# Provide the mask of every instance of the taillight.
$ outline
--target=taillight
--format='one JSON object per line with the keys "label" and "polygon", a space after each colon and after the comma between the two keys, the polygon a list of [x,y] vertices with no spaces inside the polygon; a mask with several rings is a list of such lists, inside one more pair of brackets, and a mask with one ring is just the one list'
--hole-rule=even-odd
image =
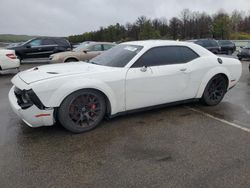
{"label": "taillight", "polygon": [[11,59],[16,59],[17,58],[15,54],[13,53],[9,54],[7,54],[5,55]]}

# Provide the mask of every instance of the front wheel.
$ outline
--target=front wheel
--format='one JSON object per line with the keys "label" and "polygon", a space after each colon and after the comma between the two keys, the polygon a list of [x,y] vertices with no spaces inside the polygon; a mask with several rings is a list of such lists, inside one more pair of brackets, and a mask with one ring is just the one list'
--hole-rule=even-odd
{"label": "front wheel", "polygon": [[227,79],[222,75],[216,75],[209,81],[206,87],[202,97],[202,102],[207,105],[209,106],[213,106],[219,104],[222,100],[223,99],[225,94],[227,90]]}
{"label": "front wheel", "polygon": [[74,133],[80,133],[88,131],[93,129],[98,126],[104,117],[106,109],[105,99],[103,95],[97,91],[89,89],[85,90],[80,90],[69,95],[62,103],[58,111],[58,118],[63,127],[64,127],[68,130]]}

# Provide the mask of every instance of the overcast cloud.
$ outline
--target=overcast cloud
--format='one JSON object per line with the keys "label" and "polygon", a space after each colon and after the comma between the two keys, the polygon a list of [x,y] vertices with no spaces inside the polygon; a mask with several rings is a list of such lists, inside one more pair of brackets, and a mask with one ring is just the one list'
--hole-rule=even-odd
{"label": "overcast cloud", "polygon": [[182,10],[187,8],[193,11],[205,11],[212,14],[221,9],[222,9],[230,13],[235,9],[242,11],[249,12],[250,6],[250,0],[167,0],[96,0],[0,0],[0,34],[24,34],[35,35],[58,36],[66,36],[74,34],[80,34],[87,31],[97,30],[101,26],[106,26],[112,24],[119,23],[124,24],[128,22],[134,22],[138,16],[144,15],[150,18],[156,18],[165,17],[168,19],[174,16],[179,16],[181,11]]}

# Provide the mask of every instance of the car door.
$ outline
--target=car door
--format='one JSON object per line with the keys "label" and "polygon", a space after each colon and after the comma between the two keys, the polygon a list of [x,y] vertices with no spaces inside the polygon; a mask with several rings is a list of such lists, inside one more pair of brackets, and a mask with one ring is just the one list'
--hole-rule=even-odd
{"label": "car door", "polygon": [[158,47],[150,49],[135,62],[128,71],[126,77],[126,110],[130,110],[167,103],[169,103],[181,100],[192,98],[188,89],[186,89],[190,87],[190,67],[189,62],[198,57],[198,55],[194,53],[194,57],[184,57],[182,49],[186,49],[188,47],[176,46],[168,46],[164,47]]}
{"label": "car door", "polygon": [[35,39],[31,41],[24,45],[23,54],[24,54],[24,58],[35,58],[40,57],[40,53],[42,49],[41,50],[41,46],[42,40],[40,39]]}
{"label": "car door", "polygon": [[52,38],[44,38],[46,39],[42,39],[41,46],[40,54],[39,55],[40,57],[44,57],[44,58],[48,57],[52,54],[55,53],[55,49],[59,46],[58,45]]}

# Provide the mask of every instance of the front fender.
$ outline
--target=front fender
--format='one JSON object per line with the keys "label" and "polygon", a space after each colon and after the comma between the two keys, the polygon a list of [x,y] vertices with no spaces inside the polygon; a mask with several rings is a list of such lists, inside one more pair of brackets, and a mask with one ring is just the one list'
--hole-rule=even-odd
{"label": "front fender", "polygon": [[[109,86],[108,84],[98,80],[90,78],[79,78],[77,79],[69,80],[62,82],[63,81],[56,82],[58,81],[50,81],[49,86],[47,82],[45,82],[41,85],[41,84],[42,83],[33,85],[33,89],[43,104],[47,107],[59,107],[64,99],[69,95],[74,92],[83,89],[95,89],[100,91],[104,94],[105,94],[109,101],[111,106],[111,115],[123,110],[125,108],[124,105],[123,97],[124,93],[122,88],[120,88],[124,85],[120,83],[111,83]],[[60,86],[55,89],[50,85],[53,85],[58,85]]]}
{"label": "front fender", "polygon": [[[225,74],[230,82],[231,78],[231,75],[227,69],[223,67],[215,67],[212,69],[208,72],[207,72],[205,76],[204,76],[197,93],[196,98],[201,98],[208,83],[215,75],[220,74]],[[230,85],[228,82],[228,87],[229,89]]]}
{"label": "front fender", "polygon": [[57,89],[53,94],[49,102],[53,107],[59,107],[62,102],[67,96],[76,91],[83,89],[95,89],[100,91],[105,94],[109,101],[111,106],[111,114],[112,114],[117,111],[117,107],[116,100],[113,100],[116,98],[114,93],[113,91],[107,84],[97,80],[91,79],[82,79],[84,80],[70,81],[69,81],[64,84]]}

